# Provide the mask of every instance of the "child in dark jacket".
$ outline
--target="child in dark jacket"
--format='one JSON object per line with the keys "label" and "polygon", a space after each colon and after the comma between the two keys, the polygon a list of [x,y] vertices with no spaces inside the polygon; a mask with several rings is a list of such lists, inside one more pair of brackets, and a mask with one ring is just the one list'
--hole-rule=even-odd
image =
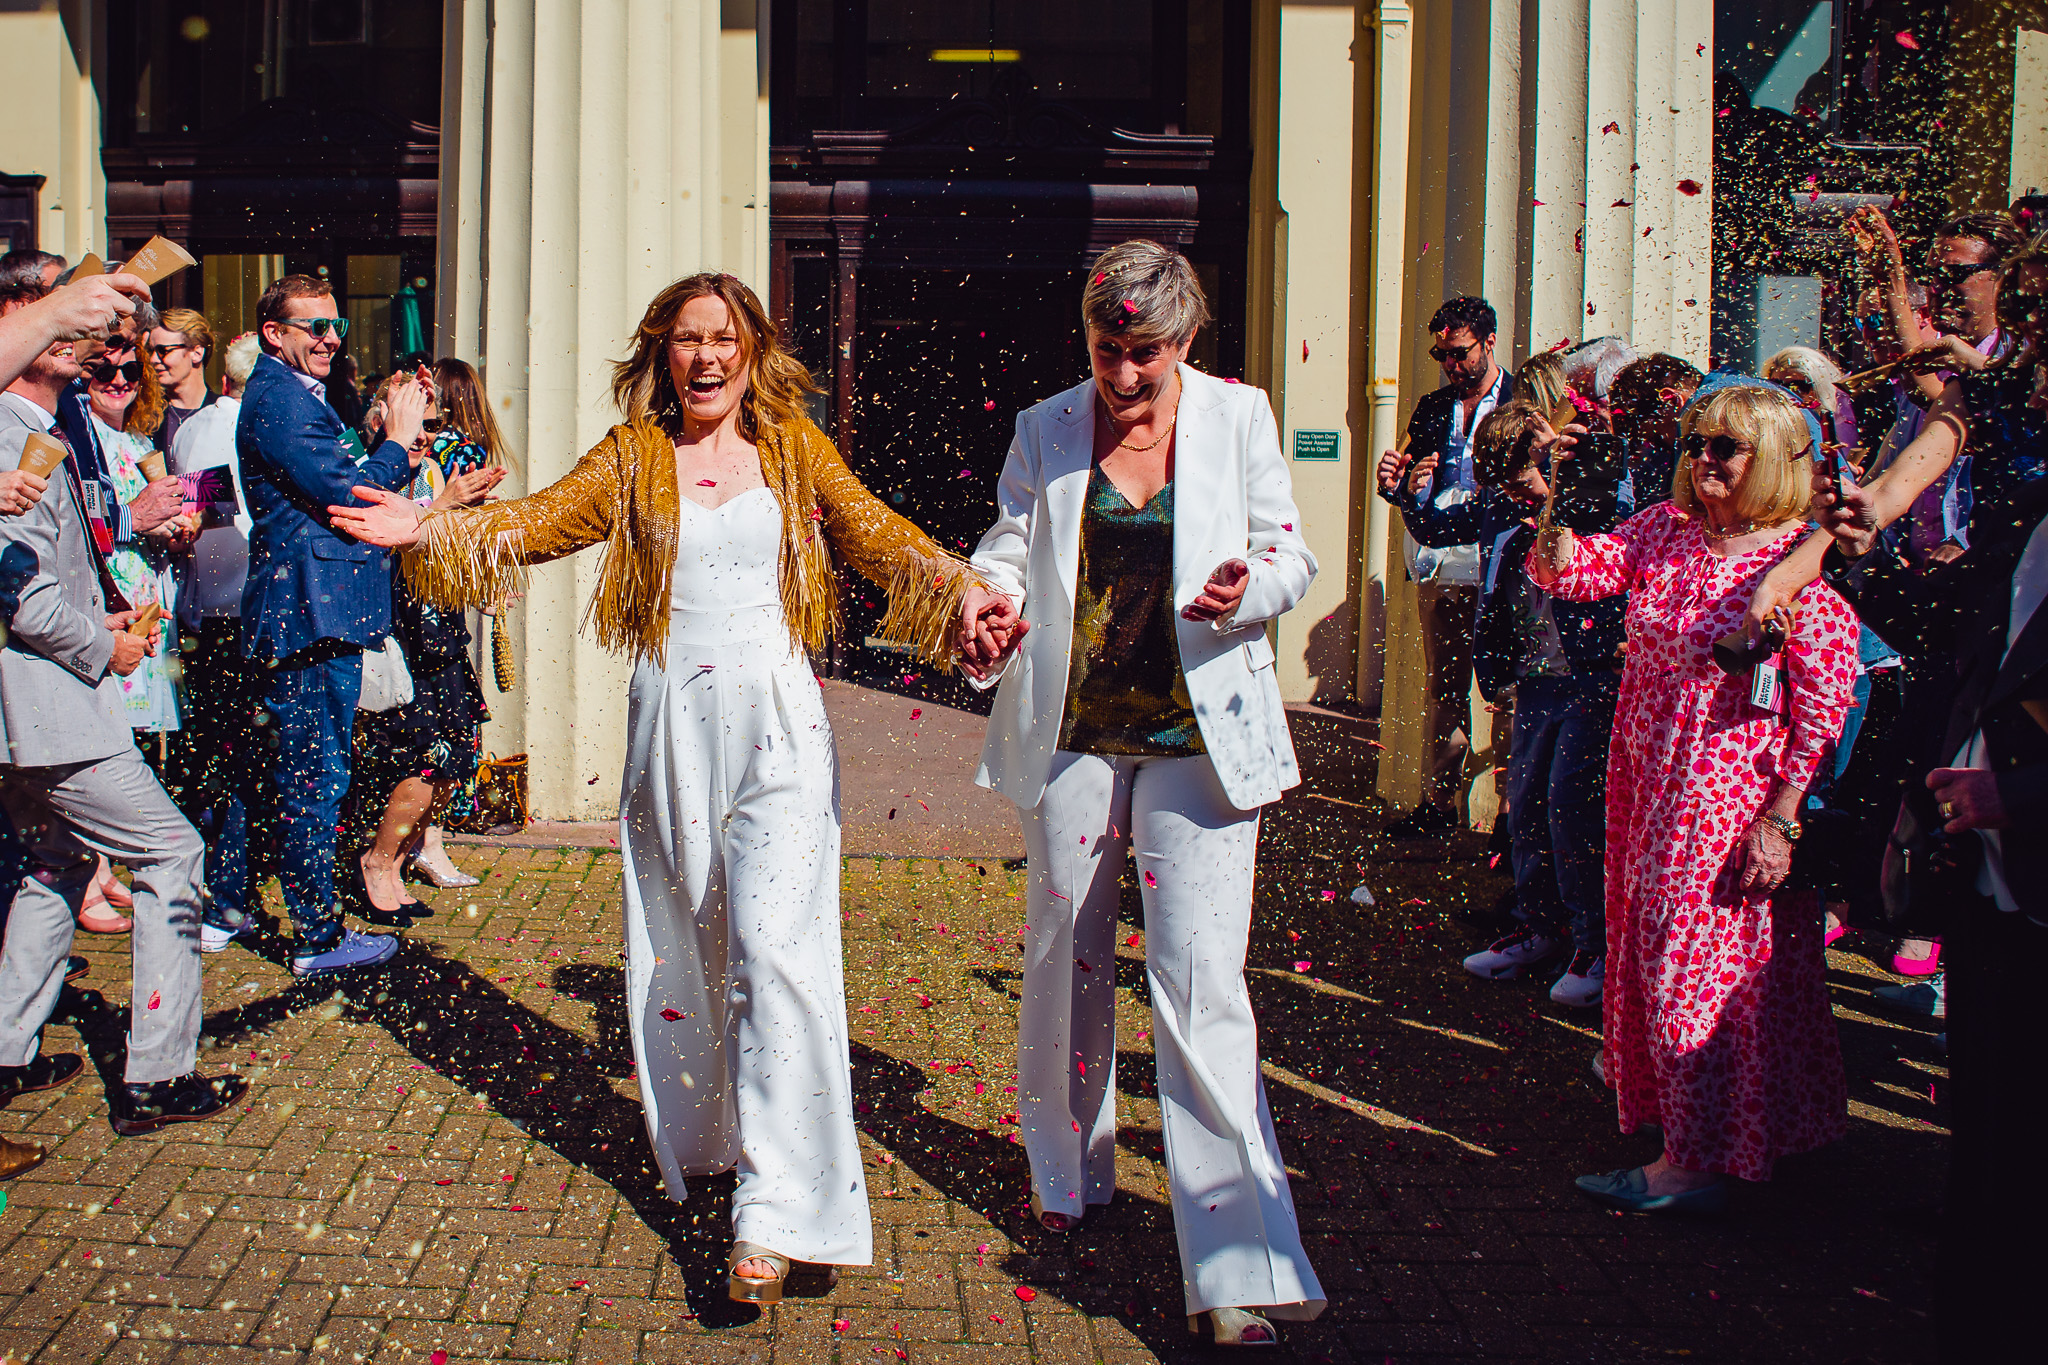
{"label": "child in dark jacket", "polygon": [[[1439,507],[1402,489],[1401,509],[1409,531],[1421,545],[1474,543],[1480,545],[1480,594],[1473,629],[1475,669],[1482,694],[1497,705],[1513,699],[1514,721],[1506,790],[1518,926],[1464,962],[1465,969],[1488,979],[1508,979],[1570,955],[1550,994],[1558,1003],[1589,1008],[1600,1003],[1604,978],[1605,768],[1620,678],[1626,597],[1576,604],[1555,599],[1531,584],[1523,565],[1535,535],[1533,519],[1548,495],[1547,466],[1558,437],[1535,404],[1517,399],[1489,414],[1475,435],[1475,473],[1481,494],[1465,503]],[[1618,502],[1583,529],[1608,530],[1632,509]]]}

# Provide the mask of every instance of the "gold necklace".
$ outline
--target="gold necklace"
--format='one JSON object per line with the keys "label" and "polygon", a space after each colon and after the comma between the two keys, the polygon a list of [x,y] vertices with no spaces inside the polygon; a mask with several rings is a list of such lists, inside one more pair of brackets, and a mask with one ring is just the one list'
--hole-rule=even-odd
{"label": "gold necklace", "polygon": [[1776,523],[1765,523],[1753,519],[1719,530],[1711,528],[1702,520],[1700,527],[1701,533],[1708,541],[1723,542],[1762,530]]}
{"label": "gold necklace", "polygon": [[[1113,449],[1131,448],[1135,453],[1144,453],[1156,448],[1171,436],[1177,423],[1179,391],[1177,383],[1174,417],[1170,419],[1166,430],[1152,442],[1143,446],[1132,446],[1120,431],[1120,440]],[[1104,416],[1111,426],[1113,431],[1117,431],[1116,420],[1105,411]]]}

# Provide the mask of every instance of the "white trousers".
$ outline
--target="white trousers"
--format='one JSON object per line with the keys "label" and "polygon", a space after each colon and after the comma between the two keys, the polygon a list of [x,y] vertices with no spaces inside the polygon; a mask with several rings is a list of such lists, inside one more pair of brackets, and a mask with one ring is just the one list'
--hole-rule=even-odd
{"label": "white trousers", "polygon": [[1020,1016],[1020,1119],[1035,1190],[1046,1210],[1081,1216],[1087,1204],[1107,1204],[1114,1195],[1116,919],[1125,849],[1134,849],[1145,912],[1146,975],[1153,1004],[1155,1057],[1171,1200],[1189,1315],[1219,1307],[1260,1307],[1283,1319],[1310,1320],[1322,1311],[1325,1296],[1305,1253],[1259,1070],[1256,1028],[1244,979],[1259,814],[1231,806],[1208,758],[1137,758],[1060,752],[1040,805],[1021,813],[1029,864],[1026,958]]}
{"label": "white trousers", "polygon": [[839,921],[840,840],[836,756],[819,689],[806,661],[792,650],[779,608],[755,612],[673,614],[666,671],[643,661],[632,682],[628,757],[621,806],[629,1020],[650,1138],[669,1194],[686,1198],[685,1176],[738,1168],[732,1215],[734,1235],[802,1261],[865,1265],[873,1259],[869,1209],[853,1116]]}

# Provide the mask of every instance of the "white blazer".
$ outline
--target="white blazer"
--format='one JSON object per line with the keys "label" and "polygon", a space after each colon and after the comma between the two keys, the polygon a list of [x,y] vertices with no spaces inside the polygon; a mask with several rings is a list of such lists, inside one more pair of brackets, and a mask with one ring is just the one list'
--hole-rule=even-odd
{"label": "white blazer", "polygon": [[[1172,601],[1177,612],[1197,597],[1216,566],[1236,557],[1251,567],[1244,595],[1230,618],[1212,623],[1175,618],[1182,667],[1205,748],[1233,805],[1246,811],[1276,799],[1300,780],[1264,625],[1296,604],[1314,579],[1318,563],[1305,545],[1270,403],[1262,389],[1222,381],[1181,365],[1183,392],[1176,422]],[[976,686],[999,686],[976,782],[1006,795],[1021,809],[1034,809],[1043,796],[1062,724],[1069,674],[1082,519],[1093,462],[1095,388],[1092,379],[1020,413],[997,491],[999,518],[982,539],[971,562],[991,584],[1017,600],[1032,629],[999,675]]]}

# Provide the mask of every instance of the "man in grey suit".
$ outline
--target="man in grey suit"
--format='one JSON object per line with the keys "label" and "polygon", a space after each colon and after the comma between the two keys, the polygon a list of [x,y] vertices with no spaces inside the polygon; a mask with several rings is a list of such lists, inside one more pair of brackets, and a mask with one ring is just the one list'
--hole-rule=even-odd
{"label": "man in grey suit", "polygon": [[[100,853],[129,867],[134,875],[133,990],[124,1083],[110,1098],[113,1126],[123,1136],[208,1117],[228,1107],[245,1087],[239,1077],[205,1078],[195,1070],[201,1013],[198,931],[203,844],[136,750],[116,680],[132,672],[154,645],[126,631],[135,614],[113,594],[74,456],[53,471],[45,494],[21,515],[0,518],[0,619],[7,631],[0,653],[0,800],[34,863],[14,902],[0,959],[0,1096],[62,1084],[83,1066],[75,1055],[39,1056],[39,1037],[62,989],[76,918]],[[38,355],[0,397],[0,471],[17,469],[29,436],[41,432],[63,441],[55,419],[59,398],[80,371],[70,343],[59,341]],[[15,290],[0,298],[0,315],[36,302],[35,291]]]}

